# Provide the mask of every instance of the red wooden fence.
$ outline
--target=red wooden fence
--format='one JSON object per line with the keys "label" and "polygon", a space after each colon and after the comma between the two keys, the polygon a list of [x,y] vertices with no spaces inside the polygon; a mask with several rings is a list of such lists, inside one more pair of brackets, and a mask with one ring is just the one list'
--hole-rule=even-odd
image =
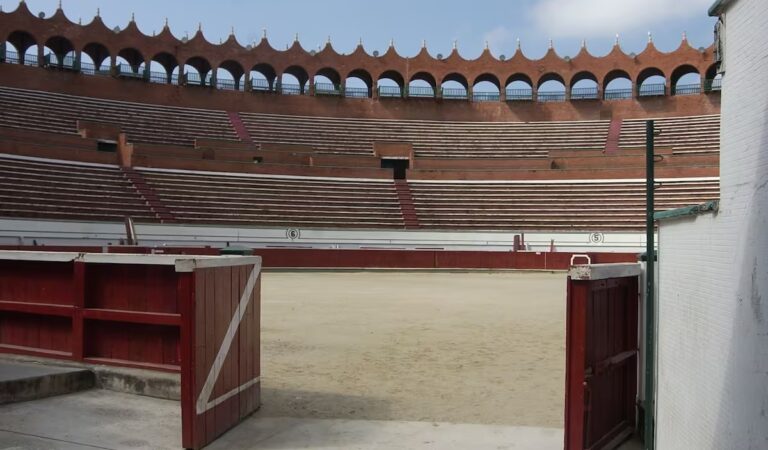
{"label": "red wooden fence", "polygon": [[191,256],[0,251],[0,352],[17,353],[103,364],[181,372],[182,444],[188,448],[201,448],[259,407],[260,344],[260,281],[261,261],[259,257],[219,256]]}
{"label": "red wooden fence", "polygon": [[636,411],[638,356],[638,289],[640,264],[596,264],[572,267],[568,276],[566,354],[565,450],[613,449],[635,431]]}
{"label": "red wooden fence", "polygon": [[[348,249],[272,248],[254,248],[254,254],[262,257],[263,268],[342,268],[349,269],[366,268],[419,269],[492,269],[547,270],[568,270],[573,253],[565,252],[446,250]],[[113,247],[106,248],[111,253],[124,253],[210,255],[219,255],[220,249],[208,247]],[[637,261],[637,253],[590,252],[586,253],[594,263],[628,263]],[[41,247],[4,247],[0,246],[0,250],[35,250]],[[75,246],[71,251],[85,251]],[[65,251],[69,247],[59,247]]]}

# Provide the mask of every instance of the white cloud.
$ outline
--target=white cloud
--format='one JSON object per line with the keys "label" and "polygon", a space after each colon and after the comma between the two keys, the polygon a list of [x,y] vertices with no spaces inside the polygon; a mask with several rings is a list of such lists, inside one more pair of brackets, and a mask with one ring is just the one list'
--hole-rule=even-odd
{"label": "white cloud", "polygon": [[531,14],[537,29],[551,37],[572,37],[583,38],[648,29],[666,20],[679,19],[706,15],[707,9],[714,0],[540,0],[533,7]]}
{"label": "white cloud", "polygon": [[494,54],[498,55],[502,53],[504,49],[509,49],[511,44],[515,38],[511,30],[503,26],[499,26],[483,34],[483,38],[485,42],[488,42],[489,47]]}

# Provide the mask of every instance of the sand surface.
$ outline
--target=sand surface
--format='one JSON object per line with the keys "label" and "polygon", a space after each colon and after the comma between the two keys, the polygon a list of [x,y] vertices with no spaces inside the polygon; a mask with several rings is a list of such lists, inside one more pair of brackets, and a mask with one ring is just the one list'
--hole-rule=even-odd
{"label": "sand surface", "polygon": [[543,273],[318,272],[280,273],[264,273],[262,285],[262,410],[257,414],[263,417],[293,417],[421,421],[563,427],[565,348],[565,273]]}

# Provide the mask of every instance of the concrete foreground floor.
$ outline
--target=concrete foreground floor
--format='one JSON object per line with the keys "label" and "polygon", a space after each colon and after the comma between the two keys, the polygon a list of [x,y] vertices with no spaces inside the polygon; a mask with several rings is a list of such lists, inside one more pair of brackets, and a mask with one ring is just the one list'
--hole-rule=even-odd
{"label": "concrete foreground floor", "polygon": [[[0,449],[173,449],[180,448],[180,410],[178,402],[142,397],[103,390],[92,390],[84,392],[14,404],[0,406]],[[213,449],[439,449],[562,449],[563,435],[560,429],[508,426],[419,422],[263,417],[251,417],[207,448]]]}

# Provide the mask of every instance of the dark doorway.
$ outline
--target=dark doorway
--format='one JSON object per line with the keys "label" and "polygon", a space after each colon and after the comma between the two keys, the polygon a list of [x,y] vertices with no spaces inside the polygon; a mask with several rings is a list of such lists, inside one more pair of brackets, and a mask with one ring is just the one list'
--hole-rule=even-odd
{"label": "dark doorway", "polygon": [[406,180],[406,172],[409,167],[409,159],[381,159],[381,168],[389,169],[393,169],[394,177],[395,180]]}

